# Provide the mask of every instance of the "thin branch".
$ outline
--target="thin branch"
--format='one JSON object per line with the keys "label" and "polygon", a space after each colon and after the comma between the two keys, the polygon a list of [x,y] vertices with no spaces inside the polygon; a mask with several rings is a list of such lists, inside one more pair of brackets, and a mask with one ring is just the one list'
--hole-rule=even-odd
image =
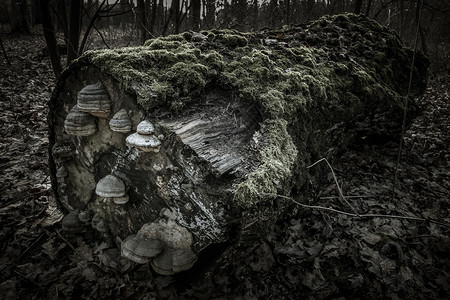
{"label": "thin branch", "polygon": [[414,65],[416,56],[418,38],[419,34],[420,22],[422,11],[423,6],[419,7],[419,3],[418,5],[419,12],[417,18],[417,28],[416,32],[412,59],[410,69],[408,89],[407,94],[405,98],[404,109],[403,119],[400,138],[395,171],[393,187],[392,194],[392,199],[394,198],[395,194],[396,187],[398,179],[398,172],[403,145],[403,141],[406,128],[407,111],[408,109],[409,98],[411,94]]}
{"label": "thin branch", "polygon": [[[98,8],[91,19],[90,20],[84,35],[79,50],[80,55],[82,53],[83,53],[87,40],[92,30],[92,29],[95,25],[96,20],[99,18],[99,15],[102,9],[106,2],[106,0],[103,0],[100,4]],[[89,16],[88,11],[84,5],[83,3],[82,6],[82,7],[85,12],[87,17],[89,18]]]}
{"label": "thin branch", "polygon": [[21,254],[17,259],[15,259],[14,263],[15,263],[21,259],[37,242],[42,238],[45,233],[44,231],[43,233],[41,233],[35,241],[26,249]]}
{"label": "thin branch", "polygon": [[68,244],[71,249],[75,251],[76,250],[74,246],[66,239],[61,235],[59,230],[56,230],[56,232],[61,239],[65,242],[66,242],[67,246]]}
{"label": "thin branch", "polygon": [[9,59],[5,49],[2,42],[1,37],[0,40],[0,45],[5,58],[7,62],[7,64],[11,66],[11,63]]}
{"label": "thin branch", "polygon": [[270,194],[266,194],[267,196],[271,196],[290,200],[296,204],[302,207],[310,209],[316,209],[340,214],[352,217],[361,219],[366,218],[381,218],[400,219],[425,222],[426,221],[442,226],[450,227],[450,224],[440,222],[429,218],[413,217],[396,215],[374,214],[359,214],[350,213],[334,209],[330,207],[314,206],[303,204],[297,201],[292,198],[287,196]]}
{"label": "thin branch", "polygon": [[325,161],[330,169],[336,185],[340,198],[351,208],[354,213],[358,216],[360,215],[356,210],[347,200],[343,194],[342,190],[338,182],[337,178],[333,169],[329,162],[328,162],[326,158],[322,158],[306,168],[310,168],[323,161]]}

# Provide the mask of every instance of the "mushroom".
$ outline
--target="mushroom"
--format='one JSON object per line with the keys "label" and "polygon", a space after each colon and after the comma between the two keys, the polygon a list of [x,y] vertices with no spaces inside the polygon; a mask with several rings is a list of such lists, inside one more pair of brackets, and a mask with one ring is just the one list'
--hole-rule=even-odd
{"label": "mushroom", "polygon": [[151,264],[153,268],[158,274],[165,275],[171,275],[183,271],[190,269],[198,259],[194,252],[190,249],[173,249],[169,248],[165,249],[163,253],[157,256],[152,260]]}
{"label": "mushroom", "polygon": [[83,229],[83,223],[79,220],[78,215],[78,210],[77,212],[76,210],[71,212],[64,217],[61,222],[63,231],[67,233],[80,233]]}
{"label": "mushroom", "polygon": [[64,128],[67,134],[78,136],[88,136],[96,132],[96,125],[94,117],[88,113],[82,111],[75,105],[70,111],[67,116],[64,122]]}
{"label": "mushroom", "polygon": [[104,235],[106,235],[109,231],[109,226],[105,220],[98,214],[95,214],[93,218],[92,217],[91,225],[93,229]]}
{"label": "mushroom", "polygon": [[175,249],[173,252],[173,270],[175,273],[187,270],[191,268],[197,260],[197,255],[190,249]]}
{"label": "mushroom", "polygon": [[146,152],[155,152],[155,153],[159,152],[159,147],[161,143],[158,138],[153,135],[143,135],[138,133],[134,133],[132,134],[126,138],[126,143],[132,146],[136,147],[140,150]]}
{"label": "mushroom", "polygon": [[126,195],[122,197],[114,197],[112,198],[114,202],[115,203],[121,205],[126,203],[130,200],[129,199],[128,195]]}
{"label": "mushroom", "polygon": [[164,243],[158,239],[154,239],[137,235],[131,235],[122,242],[121,247],[121,252],[123,256],[137,263],[143,264],[149,262],[151,258],[156,256],[161,253],[164,247]]}
{"label": "mushroom", "polygon": [[80,211],[78,215],[78,219],[82,222],[85,223],[89,223],[91,220],[91,215],[89,211],[87,210],[82,210],[84,211]]}
{"label": "mushroom", "polygon": [[137,132],[130,135],[126,138],[126,143],[131,146],[135,146],[140,150],[146,152],[155,152],[155,153],[159,152],[159,147],[161,143],[159,139],[154,135],[155,128],[153,124],[147,120],[145,120],[140,122],[137,126]]}
{"label": "mushroom", "polygon": [[137,133],[141,134],[142,135],[151,135],[154,133],[155,129],[153,124],[147,120],[142,120],[137,126]]}
{"label": "mushroom", "polygon": [[119,204],[123,204],[128,202],[129,198],[126,194],[126,190],[125,185],[123,181],[113,175],[108,175],[98,181],[95,192],[98,196],[103,197],[106,199],[112,199],[115,203]]}
{"label": "mushroom", "polygon": [[[145,263],[149,261],[149,258],[154,257],[151,263],[154,270],[158,273],[164,275],[171,275],[175,273],[190,269],[197,260],[197,256],[190,248],[193,240],[192,235],[187,229],[179,225],[173,219],[165,220],[163,219],[156,222],[148,223],[144,224],[137,234],[129,237],[122,244],[122,255],[138,263]],[[144,255],[136,249],[139,243],[148,243],[145,247],[149,252],[148,248],[158,248],[150,255]]]}
{"label": "mushroom", "polygon": [[127,133],[131,131],[132,126],[132,122],[126,110],[125,109],[121,109],[115,114],[111,120],[110,119],[109,125],[111,129],[112,130],[116,132]]}
{"label": "mushroom", "polygon": [[110,115],[111,107],[111,101],[109,95],[107,91],[102,84],[99,82],[95,84],[88,85],[78,92],[77,100],[77,104],[80,110],[87,112],[91,114],[100,118],[106,118]]}
{"label": "mushroom", "polygon": [[169,248],[170,249],[167,249],[161,254],[156,257],[151,261],[151,265],[154,270],[159,274],[164,275],[172,275],[175,273],[173,269],[173,264],[174,250]]}

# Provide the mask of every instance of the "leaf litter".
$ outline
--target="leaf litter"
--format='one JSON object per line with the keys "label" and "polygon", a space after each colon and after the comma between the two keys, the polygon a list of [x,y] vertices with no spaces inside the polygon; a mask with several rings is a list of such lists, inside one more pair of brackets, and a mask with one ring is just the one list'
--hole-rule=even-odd
{"label": "leaf litter", "polygon": [[[445,299],[450,295],[450,236],[448,227],[430,222],[376,217],[362,219],[315,209],[297,208],[289,218],[281,220],[267,228],[265,236],[257,238],[251,247],[246,243],[237,243],[227,248],[212,270],[198,270],[199,275],[159,276],[147,265],[137,265],[121,257],[118,249],[96,237],[92,231],[87,230],[80,236],[65,237],[60,234],[62,214],[52,199],[47,160],[47,101],[54,86],[54,80],[48,57],[42,56],[43,38],[39,36],[6,36],[3,42],[13,66],[0,59],[0,131],[0,160],[2,193],[0,197],[0,293],[3,299],[58,299],[62,298],[95,299],[127,298],[138,299],[297,299],[301,298],[328,299],[350,298]],[[425,95],[419,99],[423,111],[406,133],[396,189],[393,196],[393,180],[398,146],[394,143],[379,144],[364,140],[357,143],[330,162],[347,199],[359,214],[382,214],[417,216],[450,224],[450,122],[449,75],[444,74],[432,79]],[[315,196],[308,198],[308,204],[348,211],[350,207],[340,201],[331,172],[323,181],[314,182]]]}

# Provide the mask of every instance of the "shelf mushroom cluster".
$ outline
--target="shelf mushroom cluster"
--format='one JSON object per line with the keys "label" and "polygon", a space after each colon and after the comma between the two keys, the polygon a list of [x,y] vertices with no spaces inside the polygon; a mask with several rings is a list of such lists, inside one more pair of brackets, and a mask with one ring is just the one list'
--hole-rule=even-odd
{"label": "shelf mushroom cluster", "polygon": [[88,136],[93,134],[96,132],[97,128],[95,121],[95,117],[106,118],[109,116],[111,108],[111,101],[108,92],[100,82],[86,86],[78,92],[77,99],[77,103],[71,110],[67,116],[64,123],[64,127],[67,134],[78,136]]}
{"label": "shelf mushroom cluster", "polygon": [[[77,136],[88,136],[93,134],[97,131],[97,126],[95,121],[95,117],[106,118],[110,117],[112,103],[107,91],[101,82],[89,85],[79,91],[77,97],[77,104],[71,110],[65,119],[64,126],[66,133]],[[130,135],[126,139],[126,143],[131,146],[135,147],[144,152],[159,152],[161,143],[160,139],[155,134],[155,127],[149,120],[143,120],[137,126],[136,132]],[[113,132],[127,133],[132,131],[133,123],[129,115],[125,109],[121,109],[109,120],[109,127]]]}
{"label": "shelf mushroom cluster", "polygon": [[193,240],[192,235],[187,229],[177,224],[174,220],[170,219],[144,224],[136,234],[131,235],[122,242],[121,248],[122,256],[141,264],[150,262],[153,269],[158,273],[162,275],[170,275],[190,269],[197,260],[197,256],[191,249],[191,245]]}

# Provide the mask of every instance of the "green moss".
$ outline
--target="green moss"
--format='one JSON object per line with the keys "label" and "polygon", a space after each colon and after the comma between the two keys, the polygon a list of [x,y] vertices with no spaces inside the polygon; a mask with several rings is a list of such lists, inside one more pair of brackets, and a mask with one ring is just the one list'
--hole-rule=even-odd
{"label": "green moss", "polygon": [[218,31],[213,33],[215,38],[214,41],[223,45],[223,46],[232,48],[239,47],[243,47],[247,45],[248,44],[248,40],[247,39],[243,34],[236,31]]}

